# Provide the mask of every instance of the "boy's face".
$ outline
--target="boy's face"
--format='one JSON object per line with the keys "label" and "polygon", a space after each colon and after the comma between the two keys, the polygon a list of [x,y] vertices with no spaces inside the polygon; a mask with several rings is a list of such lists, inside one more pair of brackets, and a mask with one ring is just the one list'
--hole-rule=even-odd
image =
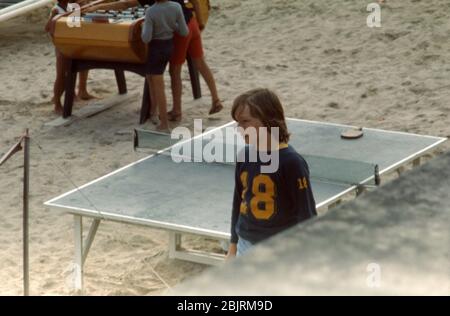
{"label": "boy's face", "polygon": [[236,120],[238,124],[239,130],[247,145],[248,144],[257,145],[259,130],[259,128],[264,126],[260,119],[256,118],[251,115],[250,108],[247,106],[243,106],[236,111]]}

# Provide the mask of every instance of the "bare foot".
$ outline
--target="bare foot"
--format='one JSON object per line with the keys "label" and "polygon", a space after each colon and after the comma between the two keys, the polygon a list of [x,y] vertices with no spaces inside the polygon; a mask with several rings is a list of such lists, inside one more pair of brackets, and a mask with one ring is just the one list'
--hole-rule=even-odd
{"label": "bare foot", "polygon": [[171,132],[168,125],[166,124],[161,124],[157,126],[156,129],[158,132],[162,132],[170,134]]}
{"label": "bare foot", "polygon": [[54,110],[53,110],[55,114],[62,115],[63,113],[63,106],[62,108],[61,104],[57,105],[55,105]]}
{"label": "bare foot", "polygon": [[158,115],[154,115],[154,114],[150,116],[150,121],[155,125],[161,124],[160,123],[159,117]]}
{"label": "bare foot", "polygon": [[83,100],[87,100],[96,99],[97,97],[90,94],[86,91],[82,91],[84,92],[79,92],[76,97],[77,97],[77,99]]}
{"label": "bare foot", "polygon": [[213,103],[211,108],[209,112],[210,115],[220,112],[223,108],[223,106],[220,100],[215,100]]}

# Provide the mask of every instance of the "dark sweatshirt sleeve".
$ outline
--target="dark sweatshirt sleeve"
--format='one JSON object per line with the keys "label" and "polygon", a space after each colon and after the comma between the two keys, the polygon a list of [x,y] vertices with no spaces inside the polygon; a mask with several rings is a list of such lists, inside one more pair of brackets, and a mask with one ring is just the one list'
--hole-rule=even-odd
{"label": "dark sweatshirt sleeve", "polygon": [[316,207],[310,180],[308,165],[304,159],[299,156],[296,156],[289,159],[284,167],[285,172],[285,176],[287,180],[287,188],[288,190],[296,211],[296,216],[299,222],[315,216],[317,215]]}
{"label": "dark sweatshirt sleeve", "polygon": [[236,226],[239,216],[240,212],[241,198],[242,190],[242,186],[240,182],[240,163],[236,163],[235,174],[235,188],[234,192],[232,209],[231,226],[231,238],[230,242],[233,243],[237,243],[238,241],[238,236],[236,232]]}

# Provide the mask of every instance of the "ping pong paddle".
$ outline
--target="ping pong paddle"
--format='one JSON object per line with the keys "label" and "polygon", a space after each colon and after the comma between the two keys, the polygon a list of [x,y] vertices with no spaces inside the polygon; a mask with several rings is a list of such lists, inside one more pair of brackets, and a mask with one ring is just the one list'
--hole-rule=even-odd
{"label": "ping pong paddle", "polygon": [[358,128],[347,129],[342,132],[341,134],[341,138],[346,139],[356,139],[362,137],[363,135],[362,127],[358,127]]}

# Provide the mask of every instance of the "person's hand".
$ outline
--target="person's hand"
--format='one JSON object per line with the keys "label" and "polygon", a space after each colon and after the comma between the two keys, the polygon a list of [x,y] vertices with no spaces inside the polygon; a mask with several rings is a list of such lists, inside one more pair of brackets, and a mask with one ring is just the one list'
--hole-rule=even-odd
{"label": "person's hand", "polygon": [[226,261],[230,260],[236,257],[237,249],[237,244],[235,243],[230,243],[228,251],[225,260],[226,258]]}

